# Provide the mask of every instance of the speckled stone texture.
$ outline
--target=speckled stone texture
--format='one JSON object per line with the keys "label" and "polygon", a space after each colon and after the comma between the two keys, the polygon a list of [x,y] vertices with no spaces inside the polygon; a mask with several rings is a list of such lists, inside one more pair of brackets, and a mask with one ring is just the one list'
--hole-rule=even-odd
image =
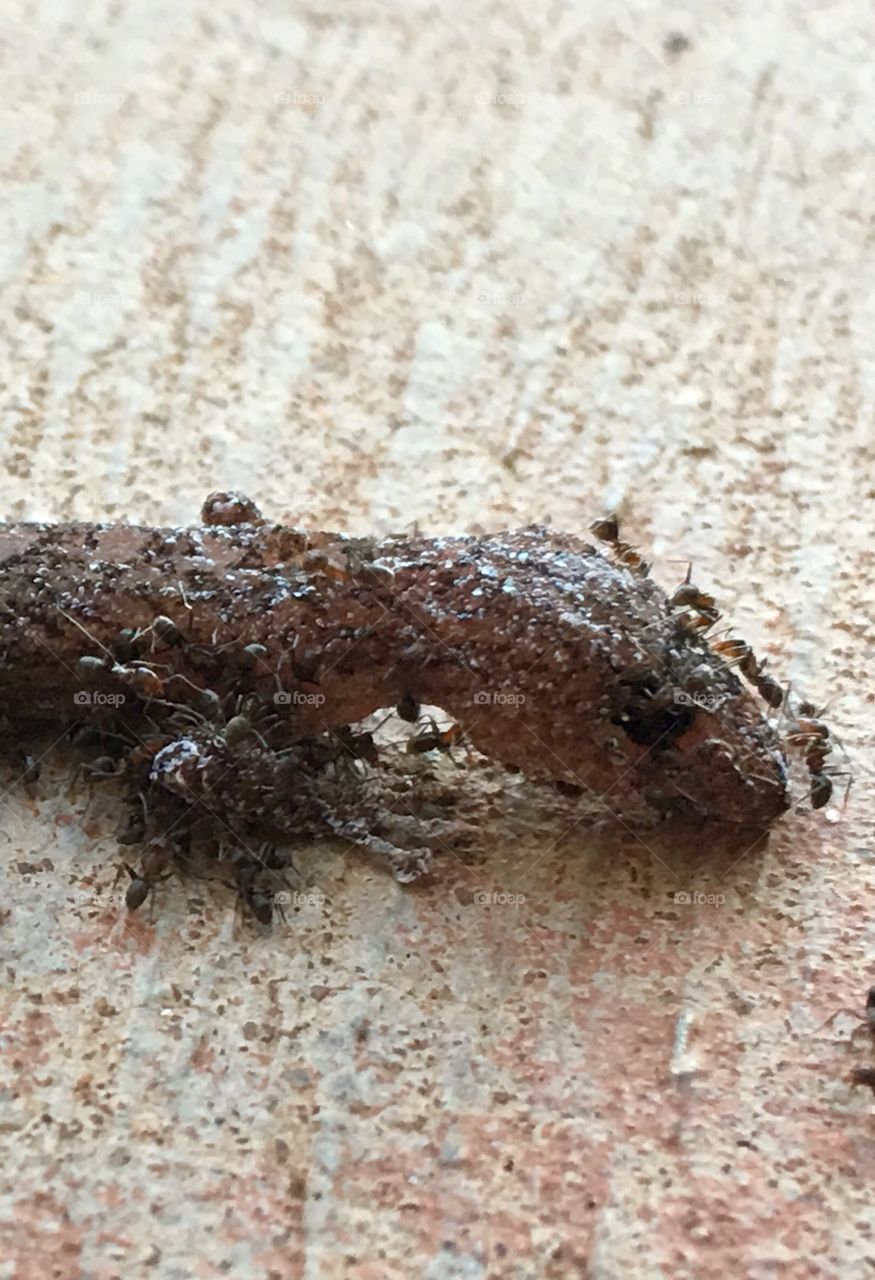
{"label": "speckled stone texture", "polygon": [[484,851],[466,862],[448,852],[432,885],[405,889],[341,839],[298,856],[310,885],[269,936],[236,919],[227,888],[195,879],[160,886],[155,907],[129,920],[122,907],[111,795],[68,794],[69,756],[50,756],[38,784],[3,783],[0,1276],[14,1280],[213,1277],[471,1280],[872,1276],[873,1094],[847,1084],[851,1067],[874,1061],[860,1015],[873,972],[872,651],[875,365],[871,362],[874,36],[868,5],[735,4],[682,11],[655,4],[521,7],[490,0],[294,6],[209,0],[28,5],[11,0],[2,17],[2,517],[189,523],[210,490],[240,487],[278,519],[361,533],[487,531],[538,521],[577,533],[614,505],[664,584],[680,581],[686,564],[780,678],[828,709],[857,775],[847,808],[789,815],[747,856],[665,847],[558,816],[541,788],[443,762],[480,823]]}

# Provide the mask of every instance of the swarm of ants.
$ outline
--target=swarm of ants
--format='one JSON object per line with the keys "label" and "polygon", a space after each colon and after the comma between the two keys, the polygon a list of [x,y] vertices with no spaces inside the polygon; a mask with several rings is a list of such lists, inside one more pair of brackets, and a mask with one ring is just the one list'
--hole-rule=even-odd
{"label": "swarm of ants", "polygon": [[[199,675],[215,675],[215,651],[189,645],[184,659],[191,676],[174,670],[169,658],[187,643],[175,623],[163,614],[142,630],[124,629],[105,652],[79,657],[76,670],[87,690],[125,690],[124,701],[110,713],[111,698],[88,698],[93,715],[74,724],[67,735],[73,748],[94,753],[74,769],[70,792],[84,776],[93,784],[113,780],[125,785],[126,812],[116,835],[122,848],[141,848],[140,857],[122,862],[119,872],[128,876],[124,903],[131,912],[154,900],[154,888],[177,871],[196,866],[195,849],[208,849],[243,909],[262,925],[269,925],[288,899],[288,872],[298,874],[290,854],[278,846],[291,840],[334,833],[386,857],[397,879],[410,881],[429,869],[431,854],[427,829],[423,845],[402,849],[387,838],[379,813],[368,813],[364,779],[381,763],[373,729],[345,725],[298,737],[281,696],[271,706],[246,688],[247,678],[264,662],[262,645],[231,645],[223,657],[225,678],[212,680],[224,693],[196,681]],[[407,694],[396,707],[398,717],[412,727],[406,739],[406,752],[413,757],[438,752],[451,758],[464,735],[458,723],[442,728]],[[40,767],[30,758],[23,761],[29,781],[37,779]],[[221,819],[214,811],[211,793],[221,794]]]}
{"label": "swarm of ants", "polygon": [[[688,564],[685,580],[669,597],[670,606],[678,611],[683,624],[691,630],[708,638],[712,649],[730,666],[735,667],[771,708],[788,718],[784,737],[787,745],[799,751],[808,771],[811,786],[807,796],[813,810],[827,806],[833,795],[833,779],[846,779],[845,803],[852,779],[851,771],[828,766],[827,761],[832,752],[834,739],[814,705],[807,701],[799,701],[795,708],[791,708],[790,690],[781,686],[765,669],[765,662],[758,659],[750,645],[738,637],[711,638],[709,634],[721,618],[714,597],[700,589],[691,582],[692,565]],[[634,547],[620,540],[618,519],[614,514],[592,522],[589,530],[609,547],[616,560],[635,572],[646,576],[650,568]]]}

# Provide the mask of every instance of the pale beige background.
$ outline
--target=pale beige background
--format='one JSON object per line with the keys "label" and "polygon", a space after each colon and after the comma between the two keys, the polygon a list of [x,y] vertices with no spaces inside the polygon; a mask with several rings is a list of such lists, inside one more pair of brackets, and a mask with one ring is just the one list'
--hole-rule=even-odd
{"label": "pale beige background", "polygon": [[[849,1068],[873,1060],[857,1016],[873,973],[875,849],[871,803],[873,415],[875,27],[865,3],[586,4],[437,3],[10,2],[0,20],[2,511],[9,518],[192,520],[209,489],[240,486],[273,516],[350,531],[491,529],[537,519],[577,530],[615,504],[666,584],[679,580],[685,558],[775,670],[828,709],[858,774],[846,814],[788,816],[764,853],[737,862],[661,857],[630,835],[610,855],[564,819],[525,787],[496,797],[477,866],[447,858],[436,886],[404,891],[365,858],[334,846],[304,859],[320,895],[267,938],[235,924],[227,893],[196,883],[163,887],[154,917],[127,925],[117,899],[112,803],[66,797],[67,760],[47,762],[39,788],[3,794],[2,987],[0,1277],[420,1278],[872,1276],[872,1094],[847,1085]],[[678,889],[723,895],[721,906],[674,904]],[[523,905],[476,905],[472,892],[521,894]],[[485,783],[461,773],[457,780],[486,815]]]}

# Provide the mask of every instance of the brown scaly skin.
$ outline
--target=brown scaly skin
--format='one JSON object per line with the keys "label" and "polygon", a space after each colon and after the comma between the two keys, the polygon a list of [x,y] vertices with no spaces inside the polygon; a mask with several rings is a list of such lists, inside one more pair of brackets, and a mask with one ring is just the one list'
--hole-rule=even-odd
{"label": "brown scaly skin", "polygon": [[[441,707],[464,726],[471,744],[486,755],[536,778],[560,780],[592,790],[617,814],[689,812],[759,834],[789,807],[786,758],[759,702],[700,636],[690,631],[656,582],[605,557],[585,541],[535,526],[482,537],[395,537],[374,541],[271,525],[238,493],[208,497],[199,527],[159,530],[118,524],[0,524],[0,732],[15,743],[40,722],[53,728],[88,719],[110,726],[167,725],[174,704],[197,705],[195,686],[215,691],[228,721],[236,693],[250,693],[272,718],[273,751],[359,720],[405,696]],[[85,678],[77,660],[115,652],[122,628],[148,628],[159,613],[173,619],[183,640]],[[130,685],[130,669],[146,663],[165,685],[163,702]],[[121,691],[126,699],[118,708],[97,699]],[[242,651],[252,643],[265,647],[254,659]]]}

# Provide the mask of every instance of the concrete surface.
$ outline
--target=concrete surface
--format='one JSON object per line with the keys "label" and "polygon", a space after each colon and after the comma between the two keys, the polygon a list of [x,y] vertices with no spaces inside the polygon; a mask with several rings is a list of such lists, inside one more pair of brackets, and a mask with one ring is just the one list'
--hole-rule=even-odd
{"label": "concrete surface", "polygon": [[[7,518],[193,519],[206,492],[231,485],[249,491],[272,516],[351,530],[496,528],[538,519],[577,530],[614,504],[666,583],[680,579],[685,558],[779,675],[828,709],[857,774],[847,811],[789,815],[764,851],[732,860],[656,853],[630,834],[608,856],[587,828],[558,823],[548,795],[516,784],[483,804],[484,856],[467,866],[450,856],[436,885],[407,891],[339,844],[303,858],[314,895],[268,937],[234,919],[229,893],[210,884],[163,885],[153,918],[127,920],[119,904],[111,799],[68,798],[69,758],[52,756],[37,787],[3,786],[1,1277],[313,1278],[862,1277],[874,1274],[872,1094],[847,1084],[850,1067],[873,1062],[859,1012],[873,974],[872,603],[875,430],[872,123],[875,34],[863,3],[692,6],[469,3],[234,4],[221,0],[8,3],[2,21],[2,511]],[[484,784],[473,769],[454,780],[476,800]],[[684,890],[725,901],[676,904]]]}

